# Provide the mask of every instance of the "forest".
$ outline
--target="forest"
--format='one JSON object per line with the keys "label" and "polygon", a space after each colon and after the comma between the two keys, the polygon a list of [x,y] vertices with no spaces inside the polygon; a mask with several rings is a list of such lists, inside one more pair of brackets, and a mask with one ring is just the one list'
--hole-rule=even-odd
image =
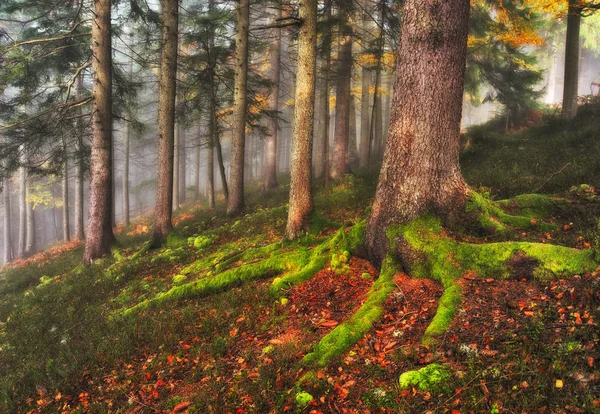
{"label": "forest", "polygon": [[600,197],[600,65],[600,0],[24,0],[0,0],[0,413],[600,413]]}

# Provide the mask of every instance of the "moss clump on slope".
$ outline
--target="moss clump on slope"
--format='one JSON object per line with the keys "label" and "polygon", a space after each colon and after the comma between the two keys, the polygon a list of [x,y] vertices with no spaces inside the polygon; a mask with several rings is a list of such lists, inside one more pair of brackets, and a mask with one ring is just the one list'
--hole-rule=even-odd
{"label": "moss clump on slope", "polygon": [[416,388],[421,391],[443,392],[448,388],[446,384],[451,377],[450,369],[448,366],[434,363],[417,370],[407,371],[400,375],[399,380],[399,385],[400,389]]}

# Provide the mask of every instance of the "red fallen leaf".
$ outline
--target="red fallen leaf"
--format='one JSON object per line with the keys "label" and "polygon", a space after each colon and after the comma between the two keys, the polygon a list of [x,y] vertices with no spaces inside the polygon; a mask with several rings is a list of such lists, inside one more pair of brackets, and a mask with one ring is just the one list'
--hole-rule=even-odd
{"label": "red fallen leaf", "polygon": [[321,323],[320,326],[325,327],[334,327],[338,325],[338,322],[334,320],[328,320],[326,321]]}
{"label": "red fallen leaf", "polygon": [[587,362],[590,368],[593,368],[594,364],[594,358],[590,356],[590,357],[587,358]]}
{"label": "red fallen leaf", "polygon": [[578,324],[582,324],[582,320],[579,312],[575,312],[574,315],[575,319],[575,323]]}
{"label": "red fallen leaf", "polygon": [[173,355],[169,355],[168,357],[167,355],[167,360],[169,364],[172,364],[174,357]]}
{"label": "red fallen leaf", "polygon": [[183,344],[183,348],[186,349],[186,350],[191,348],[191,345],[187,344]]}
{"label": "red fallen leaf", "polygon": [[524,311],[524,315],[526,316],[530,316],[530,317],[534,315],[534,312],[532,311]]}
{"label": "red fallen leaf", "polygon": [[260,377],[260,374],[257,372],[253,372],[248,375],[249,378],[256,378]]}
{"label": "red fallen leaf", "polygon": [[378,352],[380,351],[381,347],[380,341],[379,340],[374,343],[374,349]]}
{"label": "red fallen leaf", "polygon": [[181,412],[191,405],[191,402],[181,402],[174,407],[172,412],[175,413]]}

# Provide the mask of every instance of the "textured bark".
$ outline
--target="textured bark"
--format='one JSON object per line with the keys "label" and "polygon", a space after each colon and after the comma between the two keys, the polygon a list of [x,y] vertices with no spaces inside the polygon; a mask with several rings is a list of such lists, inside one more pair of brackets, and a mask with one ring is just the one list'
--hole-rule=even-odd
{"label": "textured bark", "polygon": [[389,249],[386,230],[389,226],[405,223],[427,212],[432,212],[446,218],[451,218],[463,208],[468,188],[459,169],[459,140],[469,12],[469,0],[450,2],[439,0],[406,0],[403,7],[403,22],[398,57],[399,64],[397,68],[389,135],[372,212],[367,225],[366,244],[369,257],[376,263],[380,264]]}
{"label": "textured bark", "polygon": [[577,108],[579,69],[580,47],[580,41],[581,7],[578,0],[569,0],[566,37],[565,46],[565,57],[564,86],[562,108],[562,118],[569,120],[574,118],[577,112]]}
{"label": "textured bark", "polygon": [[4,217],[4,263],[6,264],[13,260],[12,240],[11,231],[11,221],[10,190],[10,177],[4,178],[3,189]]}
{"label": "textured bark", "polygon": [[348,163],[350,169],[358,163],[357,140],[356,112],[355,98],[351,94],[349,104],[349,158]]}
{"label": "textured bark", "polygon": [[[27,181],[27,171],[26,167],[22,166],[19,169],[19,229],[18,252],[18,257],[23,257],[25,253],[26,243],[26,236],[27,232],[26,228],[27,224],[26,218],[27,202],[26,204]],[[21,157],[24,158],[24,155]]]}
{"label": "textured bark", "polygon": [[223,155],[222,149],[220,141],[220,137],[217,133],[215,136],[215,145],[217,154],[217,158],[222,187],[226,204],[228,204],[229,200],[229,190],[226,172]]}
{"label": "textured bark", "polygon": [[194,166],[195,166],[194,176],[195,180],[194,184],[195,194],[195,201],[198,201],[200,198],[200,177],[201,155],[201,148],[202,134],[202,130],[200,124],[197,127],[196,137],[195,160]]}
{"label": "textured bark", "polygon": [[62,188],[63,207],[62,212],[63,224],[63,241],[70,241],[70,232],[69,209],[69,174],[68,153],[67,148],[66,141],[63,137],[63,152],[64,156],[63,165]]}
{"label": "textured bark", "polygon": [[371,85],[371,81],[372,73],[370,69],[363,67],[362,72],[361,95],[361,123],[359,153],[359,167],[365,169],[368,165],[370,134],[370,113],[369,109],[370,105],[369,98],[370,94],[369,89]]}
{"label": "textured bark", "polygon": [[[84,220],[84,153],[83,138],[84,126],[83,121],[79,119],[77,122],[75,142],[75,198],[75,216],[74,214],[75,226],[74,237],[76,240],[83,241],[85,237],[84,232],[85,225]],[[83,76],[79,75],[76,81],[77,95],[80,98],[83,94]]]}
{"label": "textured bark", "polygon": [[350,114],[352,55],[352,28],[349,21],[349,13],[352,4],[350,0],[338,0],[338,7],[342,23],[340,45],[338,55],[337,70],[336,93],[335,120],[335,127],[331,171],[331,178],[337,180],[342,178],[345,174],[349,172],[349,148],[350,126]]}
{"label": "textured bark", "polygon": [[112,172],[112,57],[111,40],[111,0],[94,0],[94,17],[92,27],[92,50],[93,54],[92,63],[93,81],[91,163],[91,176],[87,235],[84,254],[84,262],[88,263],[110,252],[110,246],[115,240],[112,228],[112,187],[113,183]]}
{"label": "textured bark", "polygon": [[299,7],[299,16],[302,21],[298,39],[298,62],[293,127],[291,177],[288,219],[286,229],[286,238],[295,239],[308,230],[309,216],[313,208],[313,201],[311,188],[312,176],[312,147],[314,116],[314,107],[316,64],[316,36],[317,0],[304,0]]}
{"label": "textured bark", "polygon": [[[220,146],[217,116],[218,104],[216,96],[215,75],[216,60],[214,42],[215,38],[214,25],[212,28],[208,41],[208,59],[209,63],[208,67],[209,79],[209,100],[210,100],[208,133],[207,142],[207,173],[208,205],[212,210],[215,206],[215,190],[214,167],[214,147],[218,144],[220,160],[219,166],[222,166],[222,155],[220,150]],[[226,202],[228,199],[227,185],[224,172],[224,165],[221,176]],[[208,9],[210,15],[212,16],[215,10],[214,0],[209,0]]]}
{"label": "textured bark", "polygon": [[178,21],[179,17],[177,0],[161,0],[162,30],[162,40],[161,61],[159,81],[158,126],[158,165],[157,192],[152,244],[157,247],[164,242],[172,228],[173,185],[174,163],[175,106],[178,38]]}
{"label": "textured bark", "polygon": [[236,19],[236,43],[234,77],[234,90],[232,122],[232,131],[229,197],[227,207],[227,215],[232,216],[239,215],[244,208],[244,163],[245,141],[245,131],[247,104],[247,83],[248,61],[249,8],[249,0],[239,0],[237,4]]}
{"label": "textured bark", "polygon": [[374,139],[376,150],[375,156],[376,154],[377,159],[380,159],[384,149],[383,136],[383,120],[382,105],[381,82],[381,68],[379,68],[376,77],[374,102],[373,113],[373,121]]}
{"label": "textured bark", "polygon": [[[277,177],[277,161],[278,119],[274,115],[267,120],[267,135],[264,141],[265,160],[264,177],[263,187],[266,189],[276,188],[278,186]],[[270,47],[270,79],[273,84],[270,94],[269,101],[269,109],[274,113],[278,113],[279,109],[280,59],[281,61],[281,28],[275,28],[273,31],[273,36]],[[276,2],[272,22],[275,25],[282,16],[281,6]]]}

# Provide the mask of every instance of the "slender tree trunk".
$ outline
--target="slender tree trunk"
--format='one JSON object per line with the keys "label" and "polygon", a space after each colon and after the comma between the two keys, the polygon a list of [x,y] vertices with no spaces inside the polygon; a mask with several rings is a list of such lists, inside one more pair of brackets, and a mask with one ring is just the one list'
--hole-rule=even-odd
{"label": "slender tree trunk", "polygon": [[[207,153],[207,186],[208,206],[211,210],[215,208],[215,193],[214,170],[214,148],[211,141],[209,142],[206,149]],[[211,133],[209,131],[209,138]]]}
{"label": "slender tree trunk", "polygon": [[[27,223],[26,219],[27,215],[27,203],[26,199],[27,189],[27,170],[25,166],[21,166],[19,169],[19,234],[18,257],[24,257],[26,248]],[[22,154],[22,159],[25,160],[25,154]]]}
{"label": "slender tree trunk", "polygon": [[94,75],[93,81],[91,167],[90,199],[87,235],[84,254],[84,262],[88,263],[110,252],[110,246],[115,240],[112,228],[113,191],[112,164],[112,65],[111,42],[111,0],[94,0],[94,17],[92,27],[92,71]]}
{"label": "slender tree trunk", "polygon": [[374,102],[374,118],[373,122],[374,126],[374,140],[376,143],[377,153],[376,151],[377,159],[380,159],[384,149],[383,140],[383,115],[382,108],[381,83],[381,68],[378,68],[379,74],[377,81],[375,85],[376,90]]}
{"label": "slender tree trunk", "polygon": [[64,156],[63,167],[62,188],[63,208],[63,240],[67,242],[70,240],[70,232],[69,209],[69,173],[68,154],[66,141],[63,137],[63,152]]}
{"label": "slender tree trunk", "polygon": [[[264,142],[265,158],[264,181],[264,189],[277,188],[277,162],[278,128],[278,115],[267,119],[267,135]],[[278,114],[279,108],[279,96],[281,48],[281,28],[275,28],[273,31],[273,39],[270,48],[270,79],[273,84],[269,100],[269,109]],[[275,25],[282,16],[281,5],[275,1],[272,23]]]}
{"label": "slender tree trunk", "polygon": [[179,180],[180,167],[179,169],[180,157],[180,150],[179,146],[180,136],[180,125],[176,122],[174,129],[174,151],[173,170],[173,211],[178,210],[180,203],[180,197],[179,192],[180,190]]}
{"label": "slender tree trunk", "polygon": [[[219,132],[217,116],[217,112],[218,104],[216,95],[215,78],[215,72],[216,60],[214,42],[215,33],[213,25],[210,36],[208,40],[209,72],[209,97],[210,101],[209,116],[209,128],[207,140],[207,175],[208,197],[208,205],[210,209],[215,209],[215,190],[214,167],[214,149],[218,144],[219,165],[226,204],[228,200],[228,192],[219,138],[218,136]],[[215,7],[214,0],[209,0],[209,5],[208,10],[210,15],[213,16]]]}
{"label": "slender tree trunk", "polygon": [[179,191],[179,204],[181,205],[185,204],[186,200],[186,190],[187,184],[186,177],[187,169],[186,163],[187,159],[186,142],[186,131],[184,126],[180,124],[179,141],[179,171],[178,175]]}
{"label": "slender tree trunk", "polygon": [[200,177],[201,155],[202,129],[199,123],[197,127],[197,132],[195,154],[195,172],[194,176],[195,180],[194,186],[195,190],[195,201],[198,201],[200,198]]}
{"label": "slender tree trunk", "polygon": [[13,260],[12,242],[11,229],[11,217],[10,194],[10,177],[6,177],[4,180],[3,187],[4,215],[4,263],[6,264]]}
{"label": "slender tree trunk", "polygon": [[[320,115],[317,134],[320,146],[318,152],[321,156],[317,158],[320,166],[319,170],[324,178],[324,181],[327,186],[330,177],[329,164],[329,132],[331,119],[330,114],[330,98],[329,83],[331,64],[331,30],[326,30],[323,36],[321,52],[322,57],[321,66],[322,85],[319,96],[318,109]],[[332,10],[332,0],[326,0],[324,7],[324,18],[327,23],[331,20]]]}
{"label": "slender tree trunk", "polygon": [[161,0],[162,30],[162,45],[159,87],[158,122],[158,164],[157,191],[154,225],[152,240],[154,246],[162,245],[172,228],[174,156],[175,112],[176,84],[177,57],[178,47],[178,0]]}
{"label": "slender tree trunk", "polygon": [[459,169],[459,140],[470,1],[466,0],[450,2],[443,0],[405,0],[403,7],[403,19],[398,56],[399,64],[397,70],[389,135],[372,212],[367,225],[366,244],[369,257],[379,265],[386,255],[389,247],[385,231],[390,226],[405,223],[423,214],[431,212],[449,220],[464,206],[468,189]]}
{"label": "slender tree trunk", "polygon": [[336,180],[341,179],[346,173],[350,172],[349,165],[350,110],[351,88],[352,52],[352,28],[349,21],[349,15],[352,5],[350,0],[338,0],[342,23],[340,44],[340,48],[338,53],[336,95],[335,120],[334,145],[332,157],[331,173],[331,177]]}
{"label": "slender tree trunk", "polygon": [[372,72],[368,68],[363,67],[362,72],[361,105],[361,129],[360,138],[359,161],[359,167],[362,169],[367,168],[368,164],[369,148],[369,141],[370,121],[369,106],[370,108],[369,100],[371,81]]}
{"label": "slender tree trunk", "polygon": [[122,200],[123,218],[125,227],[128,227],[130,224],[130,208],[129,185],[129,164],[130,152],[131,130],[131,122],[126,122],[126,129],[124,139],[124,152],[123,156],[124,158],[122,184]]}
{"label": "slender tree trunk", "polygon": [[244,163],[245,141],[245,132],[247,101],[248,44],[249,24],[249,0],[239,0],[236,15],[236,41],[234,87],[234,106],[232,118],[232,132],[230,178],[230,191],[226,214],[230,216],[240,215],[244,207]]}
{"label": "slender tree trunk", "polygon": [[308,229],[309,221],[309,216],[313,208],[313,202],[311,186],[312,178],[312,147],[314,116],[314,104],[316,69],[316,42],[317,0],[304,0],[299,7],[299,16],[302,22],[298,40],[298,63],[293,126],[291,177],[288,219],[286,229],[286,236],[290,239],[295,239]]}
{"label": "slender tree trunk", "polygon": [[246,182],[250,182],[254,180],[253,169],[252,170],[253,162],[253,147],[255,138],[253,133],[250,134],[245,137],[245,145],[244,166],[245,178]]}
{"label": "slender tree trunk", "polygon": [[[85,225],[84,220],[84,151],[83,140],[84,126],[82,120],[77,120],[75,143],[76,148],[75,161],[75,218],[75,230],[74,237],[76,240],[83,241],[85,237],[84,232]],[[83,75],[79,75],[76,81],[77,94],[80,98],[83,94]]]}
{"label": "slender tree trunk", "polygon": [[349,104],[349,167],[354,166],[358,163],[357,140],[356,115],[356,111],[355,98],[351,94]]}
{"label": "slender tree trunk", "polygon": [[581,6],[579,0],[569,0],[566,37],[565,46],[565,60],[564,83],[562,110],[562,118],[568,120],[573,119],[577,112],[578,85],[579,71],[580,43]]}
{"label": "slender tree trunk", "polygon": [[226,171],[222,149],[220,141],[220,136],[217,134],[215,137],[215,142],[217,155],[217,159],[218,163],[221,180],[224,196],[227,205],[229,201],[229,191],[227,178]]}
{"label": "slender tree trunk", "polygon": [[30,192],[31,186],[29,182],[27,186],[26,203],[26,226],[27,230],[26,233],[26,237],[25,256],[28,257],[36,253],[36,231],[35,216],[34,205],[32,201],[29,200],[31,199]]}

